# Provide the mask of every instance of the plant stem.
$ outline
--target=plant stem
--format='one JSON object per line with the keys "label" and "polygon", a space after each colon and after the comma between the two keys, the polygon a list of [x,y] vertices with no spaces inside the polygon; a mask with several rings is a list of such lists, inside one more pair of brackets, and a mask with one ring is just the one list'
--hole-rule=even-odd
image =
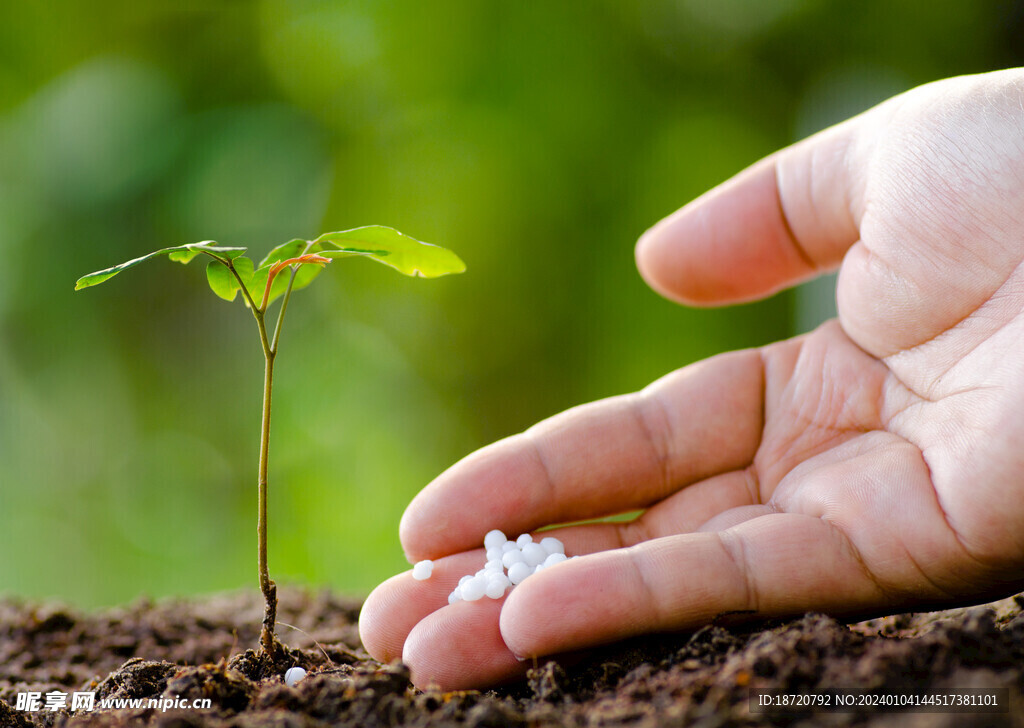
{"label": "plant stem", "polygon": [[[258,477],[258,520],[257,525],[258,547],[258,567],[260,588],[265,600],[265,609],[260,638],[261,649],[268,655],[274,655],[276,642],[275,631],[277,602],[276,583],[269,578],[267,550],[269,444],[274,363],[283,321],[294,283],[297,267],[293,266],[276,324],[272,342],[268,336],[265,319],[266,309],[258,307],[231,261],[208,253],[226,266],[238,282],[241,290],[248,303],[257,323],[265,359],[265,369]],[[308,243],[306,253],[312,247],[313,243]],[[265,293],[263,304],[267,304]]]}
{"label": "plant stem", "polygon": [[249,291],[244,282],[239,275],[231,260],[224,261],[224,263],[238,282],[240,289],[248,304],[251,310],[256,311],[256,305]]}
{"label": "plant stem", "polygon": [[264,344],[265,364],[265,372],[258,479],[258,564],[260,588],[265,599],[265,610],[260,639],[261,648],[269,655],[274,653],[277,598],[276,593],[276,585],[269,577],[267,559],[267,519],[269,444],[273,369],[275,353],[267,344],[266,329],[263,319],[263,312],[259,312],[257,319]]}
{"label": "plant stem", "polygon": [[[206,253],[224,264],[239,283],[240,289],[247,301],[257,323],[265,359],[265,369],[258,476],[258,567],[260,588],[265,600],[265,609],[260,638],[261,649],[270,656],[275,653],[276,638],[275,634],[277,601],[276,584],[269,577],[267,551],[268,475],[269,465],[269,444],[274,363],[283,320],[293,287],[297,266],[293,267],[276,324],[272,342],[268,336],[265,319],[266,309],[258,307],[230,259]],[[313,243],[306,246],[306,253],[312,247]]]}
{"label": "plant stem", "polygon": [[265,610],[260,639],[261,650],[270,655],[274,654],[276,641],[275,634],[277,600],[276,585],[269,577],[267,561],[267,532],[269,448],[273,371],[283,319],[292,290],[297,268],[293,267],[276,324],[272,342],[268,338],[265,320],[266,309],[258,309],[254,304],[250,305],[257,320],[265,359],[265,370],[258,481],[258,566],[260,587],[265,600]]}
{"label": "plant stem", "polygon": [[286,312],[290,297],[295,276],[297,271],[293,268],[288,286],[282,300],[282,304],[280,310],[270,346],[270,350],[272,354],[276,354],[283,320]]}

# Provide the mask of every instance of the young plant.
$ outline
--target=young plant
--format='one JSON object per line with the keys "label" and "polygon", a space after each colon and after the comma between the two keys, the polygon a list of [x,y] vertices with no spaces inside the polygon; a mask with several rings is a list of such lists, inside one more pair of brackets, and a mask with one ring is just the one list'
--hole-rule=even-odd
{"label": "young plant", "polygon": [[[265,361],[265,369],[258,474],[258,564],[260,588],[265,599],[265,611],[260,640],[261,650],[274,654],[277,599],[275,583],[269,578],[267,562],[267,514],[269,443],[273,373],[282,326],[292,292],[310,284],[332,259],[354,256],[370,257],[408,276],[431,277],[463,272],[466,266],[455,253],[444,248],[418,241],[388,227],[368,226],[345,231],[325,233],[314,240],[294,240],[275,247],[257,266],[245,255],[246,247],[221,247],[210,241],[164,248],[113,267],[86,275],[76,282],[75,291],[100,284],[127,269],[156,256],[164,256],[185,265],[200,255],[208,256],[207,277],[211,289],[224,300],[233,301],[239,292],[256,320]],[[268,330],[266,318],[270,307],[279,297],[281,302],[272,332]]]}

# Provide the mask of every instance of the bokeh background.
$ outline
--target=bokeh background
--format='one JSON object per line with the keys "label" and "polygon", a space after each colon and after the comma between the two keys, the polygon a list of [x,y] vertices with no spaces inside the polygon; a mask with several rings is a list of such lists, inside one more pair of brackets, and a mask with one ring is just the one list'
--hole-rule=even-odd
{"label": "bokeh background", "polygon": [[653,0],[646,2],[223,0],[0,2],[0,592],[94,606],[153,596],[256,587],[255,479],[262,359],[254,323],[244,307],[214,298],[201,268],[155,260],[95,289],[73,293],[76,277],[166,245],[209,239],[262,251],[288,239],[369,224],[387,224],[460,253],[469,272],[437,280],[407,279],[367,260],[341,261],[293,299],[278,361],[271,465],[270,564],[272,577],[285,584],[325,585],[358,595],[405,566],[396,535],[401,511],[417,490],[466,453],[577,403],[637,389],[672,369],[723,350],[758,345],[807,330],[833,313],[829,279],[760,303],[718,310],[684,310],[646,289],[633,267],[633,241],[656,220],[762,156],[922,82],[1023,63],[1024,4],[1008,1]]}

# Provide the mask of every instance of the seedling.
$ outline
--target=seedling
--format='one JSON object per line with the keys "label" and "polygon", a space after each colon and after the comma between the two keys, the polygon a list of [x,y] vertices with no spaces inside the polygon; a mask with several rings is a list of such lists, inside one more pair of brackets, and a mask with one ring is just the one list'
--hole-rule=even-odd
{"label": "seedling", "polygon": [[[239,293],[256,320],[265,361],[265,370],[258,473],[258,564],[260,588],[265,599],[265,610],[260,639],[261,648],[269,654],[274,654],[277,599],[275,583],[269,578],[267,562],[267,512],[269,445],[273,372],[282,326],[292,292],[309,285],[326,265],[336,258],[362,256],[378,261],[408,276],[433,277],[465,271],[465,265],[455,253],[444,248],[418,241],[388,227],[368,226],[345,231],[326,233],[311,241],[294,240],[275,247],[257,266],[245,255],[247,247],[221,247],[210,241],[164,248],[112,267],[86,275],[76,282],[75,291],[100,284],[125,270],[156,256],[166,256],[172,261],[187,264],[201,254],[211,258],[206,269],[208,283],[215,294],[228,301],[234,301]],[[281,301],[272,335],[268,330],[266,318],[270,307],[279,297]]]}

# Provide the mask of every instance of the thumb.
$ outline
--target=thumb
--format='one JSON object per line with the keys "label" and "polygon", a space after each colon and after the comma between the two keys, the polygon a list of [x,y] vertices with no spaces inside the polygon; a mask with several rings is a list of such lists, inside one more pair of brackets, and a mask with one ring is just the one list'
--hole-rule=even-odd
{"label": "thumb", "polygon": [[862,202],[864,149],[865,127],[874,125],[884,105],[769,156],[695,200],[646,231],[636,246],[637,268],[651,287],[666,297],[693,305],[715,305],[759,299],[839,265],[846,250],[857,241]]}

